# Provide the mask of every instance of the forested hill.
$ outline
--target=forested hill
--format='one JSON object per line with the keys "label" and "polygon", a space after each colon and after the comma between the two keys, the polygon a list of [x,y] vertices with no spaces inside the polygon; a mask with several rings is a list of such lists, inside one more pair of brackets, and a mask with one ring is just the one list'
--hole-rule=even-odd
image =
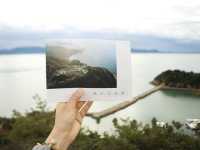
{"label": "forested hill", "polygon": [[156,77],[154,79],[152,82],[154,85],[158,85],[164,83],[165,83],[166,86],[174,88],[178,88],[195,89],[200,90],[200,73],[188,72],[183,71],[179,70],[168,70],[163,72]]}

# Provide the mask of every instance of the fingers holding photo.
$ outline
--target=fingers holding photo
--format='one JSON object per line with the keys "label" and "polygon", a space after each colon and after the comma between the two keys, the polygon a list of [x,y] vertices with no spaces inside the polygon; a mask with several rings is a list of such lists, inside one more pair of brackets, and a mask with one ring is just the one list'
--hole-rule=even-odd
{"label": "fingers holding photo", "polygon": [[84,90],[81,88],[80,88],[74,92],[68,102],[70,104],[71,104],[76,107],[77,103],[78,101],[79,103],[80,99],[84,94]]}
{"label": "fingers holding photo", "polygon": [[69,100],[70,101],[62,102],[57,103],[56,110],[57,114],[58,114],[62,115],[60,114],[66,113],[68,114],[73,112],[74,116],[76,116],[75,118],[79,120],[79,122],[82,122],[83,119],[86,114],[91,106],[93,102],[91,101],[80,101],[81,97],[84,95],[84,91],[83,89],[79,89],[74,92]]}
{"label": "fingers holding photo", "polygon": [[80,112],[81,117],[84,117],[92,105],[93,103],[93,101],[85,101],[83,102],[82,100],[82,105],[79,109],[79,114]]}
{"label": "fingers holding photo", "polygon": [[80,125],[82,122],[82,121],[84,118],[86,114],[91,106],[93,102],[91,101],[80,101],[78,104],[77,110],[78,108],[78,113],[76,119],[79,123]]}

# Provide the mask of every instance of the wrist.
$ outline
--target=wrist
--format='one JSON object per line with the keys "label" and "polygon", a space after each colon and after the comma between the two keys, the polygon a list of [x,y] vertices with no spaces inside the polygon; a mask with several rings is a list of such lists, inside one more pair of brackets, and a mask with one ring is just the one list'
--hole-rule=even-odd
{"label": "wrist", "polygon": [[67,150],[67,148],[68,148],[70,144],[68,140],[68,133],[64,132],[61,132],[57,130],[54,128],[51,132],[47,139],[46,138],[46,143],[47,143],[52,145],[52,149],[55,150]]}

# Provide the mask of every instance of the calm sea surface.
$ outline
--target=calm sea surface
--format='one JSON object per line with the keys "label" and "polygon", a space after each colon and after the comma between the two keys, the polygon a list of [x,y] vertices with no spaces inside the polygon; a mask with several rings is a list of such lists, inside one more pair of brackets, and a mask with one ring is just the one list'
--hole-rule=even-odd
{"label": "calm sea surface", "polygon": [[[45,55],[0,55],[0,116],[11,116],[13,108],[22,112],[30,110],[30,108],[35,106],[35,103],[32,97],[36,94],[38,94],[44,99],[46,99],[45,82]],[[160,121],[167,121],[176,120],[184,122],[188,118],[200,118],[200,97],[180,92],[164,92],[160,91],[149,96],[128,108],[108,117],[104,118],[100,124],[96,124],[94,120],[87,118],[84,121],[84,125],[89,128],[100,131],[100,132],[105,131],[112,130],[112,119],[116,117],[126,118],[128,117],[136,119],[143,122],[149,122],[153,117],[157,117]],[[153,87],[149,83],[153,78],[161,72],[167,69],[179,69],[189,71],[200,72],[200,54],[133,54],[132,57],[133,91],[134,96],[135,96]],[[114,102],[95,102],[90,111],[99,111],[118,103],[120,101]],[[52,107],[51,103],[48,107]]]}

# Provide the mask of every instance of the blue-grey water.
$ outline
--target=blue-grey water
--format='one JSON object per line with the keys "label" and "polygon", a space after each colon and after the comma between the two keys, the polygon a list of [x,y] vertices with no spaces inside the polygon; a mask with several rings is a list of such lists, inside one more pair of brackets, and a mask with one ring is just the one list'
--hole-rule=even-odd
{"label": "blue-grey water", "polygon": [[[44,99],[46,99],[45,80],[45,56],[40,54],[35,54],[33,55],[0,55],[0,116],[9,116],[12,114],[12,110],[15,109],[22,112],[30,110],[30,108],[35,106],[35,101],[31,98],[37,93]],[[101,132],[104,131],[112,130],[112,119],[116,117],[126,118],[128,117],[136,119],[143,122],[149,122],[153,117],[157,117],[159,120],[166,121],[176,120],[184,122],[188,118],[200,118],[200,97],[180,92],[166,92],[160,91],[149,96],[128,108],[103,119],[101,124],[96,124],[94,120],[87,118],[84,121],[84,125],[90,128]],[[200,54],[132,54],[133,94],[135,96],[153,87],[148,83],[158,74],[167,69],[179,69],[189,71],[200,72]],[[101,102],[95,102],[90,111],[99,111],[119,103],[119,101],[103,101]],[[49,107],[53,107],[55,104],[49,104]]]}

